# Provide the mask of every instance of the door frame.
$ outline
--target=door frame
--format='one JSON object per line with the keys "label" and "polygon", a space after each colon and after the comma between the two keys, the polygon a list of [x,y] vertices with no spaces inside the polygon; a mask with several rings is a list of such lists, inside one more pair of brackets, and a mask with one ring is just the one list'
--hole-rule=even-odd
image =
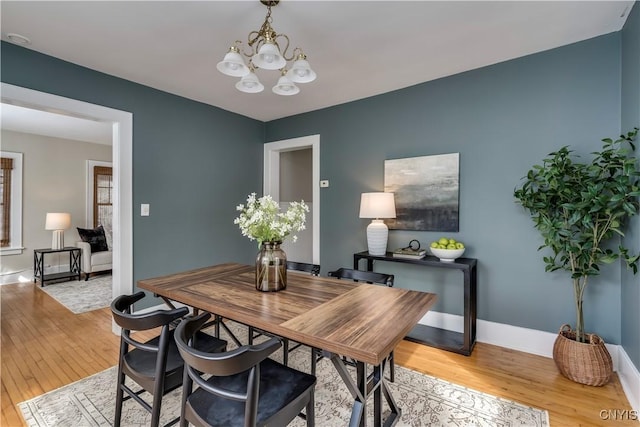
{"label": "door frame", "polygon": [[278,202],[279,200],[280,153],[302,149],[312,148],[312,213],[312,256],[314,264],[320,264],[320,151],[320,135],[316,134],[302,137],[266,143],[264,145],[264,165],[263,194],[269,194]]}
{"label": "door frame", "polygon": [[[124,294],[131,294],[133,290],[132,224],[133,220],[132,197],[132,135],[133,117],[132,113],[30,89],[5,83],[1,83],[2,102],[45,111],[52,111],[73,116],[112,124],[112,155],[114,188],[113,197],[113,270],[112,297]],[[118,328],[113,324],[113,332],[119,332]]]}

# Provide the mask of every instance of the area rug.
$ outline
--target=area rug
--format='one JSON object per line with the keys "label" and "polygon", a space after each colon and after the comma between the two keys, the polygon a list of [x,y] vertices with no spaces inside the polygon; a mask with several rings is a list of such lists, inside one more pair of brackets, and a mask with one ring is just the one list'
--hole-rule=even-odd
{"label": "area rug", "polygon": [[[392,393],[402,412],[401,420],[395,425],[404,427],[441,426],[505,427],[511,426],[549,427],[547,411],[531,407],[476,391],[401,367],[396,365],[395,383],[388,383]],[[29,427],[75,426],[84,427],[113,425],[116,388],[116,366],[92,376],[19,404],[22,415]],[[322,359],[317,364],[316,407],[316,426],[321,427],[335,427],[348,425],[353,400],[330,360]],[[135,402],[130,400],[123,405],[122,426],[141,427],[149,425],[150,415]],[[180,389],[163,397],[161,426],[180,414]],[[289,354],[290,365],[307,373],[310,368],[310,351],[308,347],[302,346]],[[233,323],[232,328],[237,336],[246,336],[246,330],[241,330]],[[307,424],[299,418],[289,425],[296,427],[303,427]],[[281,360],[282,350],[273,354],[274,359]],[[151,396],[144,392],[142,397],[151,402]]]}
{"label": "area rug", "polygon": [[38,284],[34,285],[48,294],[71,311],[76,314],[82,313],[110,306],[112,298],[112,275],[102,275],[89,279],[88,281],[82,280],[78,281],[74,280],[66,282],[50,284],[40,287]]}

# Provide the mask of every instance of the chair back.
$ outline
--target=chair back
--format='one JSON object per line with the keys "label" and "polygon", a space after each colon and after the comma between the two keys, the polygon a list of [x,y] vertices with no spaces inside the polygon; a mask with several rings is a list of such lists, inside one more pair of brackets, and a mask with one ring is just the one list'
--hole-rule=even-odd
{"label": "chair back", "polygon": [[303,262],[287,261],[287,269],[296,271],[307,272],[315,276],[319,276],[321,267],[317,264],[305,263]]}
{"label": "chair back", "polygon": [[[213,399],[222,399],[228,403],[230,408],[233,403],[241,402],[244,406],[242,415],[236,412],[233,418],[237,421],[237,417],[244,415],[244,426],[255,426],[258,418],[258,405],[260,398],[261,364],[267,357],[282,346],[279,338],[273,338],[263,343],[256,345],[245,345],[230,351],[218,353],[209,353],[196,350],[193,346],[193,337],[207,321],[210,317],[210,313],[204,313],[199,316],[185,319],[177,327],[174,336],[180,355],[184,358],[186,371],[184,377],[181,416],[183,420],[181,425],[186,426],[187,420],[193,423],[193,418],[197,417],[196,413],[190,403],[189,396],[193,393],[194,383],[198,386],[199,390],[209,393]],[[218,405],[225,405],[219,401]]]}
{"label": "chair back", "polygon": [[394,276],[395,275],[369,271],[364,271],[345,268],[338,268],[340,269],[328,273],[328,277],[333,277],[341,279],[351,279],[355,281],[362,281],[370,283],[382,284],[392,288],[394,284]]}

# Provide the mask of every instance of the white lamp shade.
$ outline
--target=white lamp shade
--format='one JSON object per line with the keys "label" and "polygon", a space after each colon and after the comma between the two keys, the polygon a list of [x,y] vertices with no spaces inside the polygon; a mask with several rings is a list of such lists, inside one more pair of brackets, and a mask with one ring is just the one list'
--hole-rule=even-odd
{"label": "white lamp shade", "polygon": [[69,213],[47,213],[46,215],[45,230],[64,230],[70,228],[71,224],[71,217]]}
{"label": "white lamp shade", "polygon": [[264,90],[264,86],[260,82],[256,74],[252,72],[242,77],[240,81],[236,84],[236,88],[240,91],[247,93],[256,93],[260,92]]}
{"label": "white lamp shade", "polygon": [[374,192],[370,193],[362,193],[361,198],[359,218],[395,218],[396,214],[394,197],[394,193],[386,192]]}
{"label": "white lamp shade", "polygon": [[311,69],[308,61],[304,59],[297,59],[293,64],[291,69],[287,72],[287,76],[292,82],[299,83],[307,83],[316,80],[316,73]]}
{"label": "white lamp shade", "polygon": [[232,49],[228,52],[227,52],[223,60],[217,64],[216,68],[221,72],[226,75],[237,77],[241,77],[249,74],[250,70],[246,65],[241,55],[236,51]]}
{"label": "white lamp shade", "polygon": [[251,60],[254,65],[260,68],[270,70],[276,70],[284,68],[286,64],[286,61],[281,54],[277,46],[271,42],[265,42],[260,48],[257,54],[253,56]]}
{"label": "white lamp shade", "polygon": [[277,94],[287,96],[298,94],[300,90],[287,76],[281,76],[278,81],[277,85],[272,88],[272,91]]}

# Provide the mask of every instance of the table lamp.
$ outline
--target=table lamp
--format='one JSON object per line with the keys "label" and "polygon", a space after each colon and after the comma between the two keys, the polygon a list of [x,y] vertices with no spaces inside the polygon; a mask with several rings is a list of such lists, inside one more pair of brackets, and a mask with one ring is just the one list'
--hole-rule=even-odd
{"label": "table lamp", "polygon": [[69,213],[47,213],[46,216],[45,230],[53,230],[52,242],[51,249],[60,249],[64,248],[64,230],[70,228],[71,224],[71,217]]}
{"label": "table lamp", "polygon": [[396,213],[395,208],[394,193],[384,192],[373,192],[369,193],[362,193],[359,218],[373,218],[367,229],[367,235],[368,251],[370,255],[383,256],[386,252],[388,233],[388,228],[382,219],[385,218],[396,218]]}

